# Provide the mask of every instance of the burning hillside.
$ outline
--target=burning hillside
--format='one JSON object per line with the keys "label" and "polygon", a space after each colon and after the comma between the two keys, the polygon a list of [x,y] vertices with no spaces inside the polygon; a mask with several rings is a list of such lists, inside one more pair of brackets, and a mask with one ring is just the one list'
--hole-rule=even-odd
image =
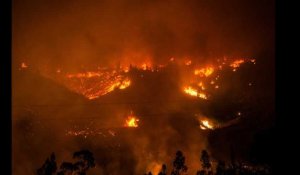
{"label": "burning hillside", "polygon": [[[77,0],[67,1],[27,1],[13,0],[12,92],[13,175],[32,174],[52,151],[60,155],[59,160],[70,160],[69,153],[78,150],[90,150],[94,155],[96,165],[90,174],[119,175],[130,175],[141,174],[146,171],[159,172],[162,163],[166,163],[167,167],[172,167],[173,155],[178,149],[185,153],[188,174],[196,174],[200,167],[199,154],[201,150],[207,149],[214,159],[230,160],[230,150],[236,151],[236,158],[248,159],[247,154],[254,134],[271,123],[274,112],[274,37],[273,4],[268,0],[239,1],[235,0],[223,1],[180,0],[156,1],[132,0],[108,1]],[[173,170],[167,169],[168,175]]]}
{"label": "burning hillside", "polygon": [[[218,59],[213,63],[208,66],[206,66],[195,64],[190,60],[184,62],[176,61],[173,57],[170,61],[164,64],[160,64],[155,66],[150,66],[145,63],[140,66],[133,64],[119,67],[115,69],[111,68],[104,68],[98,67],[98,70],[73,73],[62,73],[61,70],[56,74],[45,74],[46,76],[51,78],[60,83],[72,91],[82,95],[91,100],[107,94],[117,89],[123,90],[129,87],[132,82],[130,75],[132,68],[141,71],[141,77],[143,71],[154,72],[164,71],[170,64],[175,64],[179,67],[178,71],[183,72],[181,77],[177,80],[179,85],[182,87],[182,92],[186,93],[186,94],[204,99],[208,99],[212,92],[223,86],[218,83],[222,76],[222,70],[231,68],[232,71],[236,71],[242,64],[247,63],[255,64],[255,59],[227,59],[229,58]],[[21,63],[21,68],[24,68],[25,63]]]}

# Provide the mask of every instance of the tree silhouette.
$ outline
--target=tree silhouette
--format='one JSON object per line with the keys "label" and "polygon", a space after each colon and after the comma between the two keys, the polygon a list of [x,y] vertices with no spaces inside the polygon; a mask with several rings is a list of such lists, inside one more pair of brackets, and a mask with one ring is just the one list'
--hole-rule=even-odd
{"label": "tree silhouette", "polygon": [[225,175],[225,162],[223,161],[218,161],[218,163],[216,169],[216,175]]}
{"label": "tree silhouette", "polygon": [[95,167],[95,160],[92,153],[90,151],[86,150],[82,150],[77,152],[76,151],[73,155],[73,158],[76,158],[78,161],[73,164],[74,168],[74,171],[81,175],[81,174],[85,174],[86,171],[90,168]]}
{"label": "tree silhouette", "polygon": [[[73,153],[73,158],[77,160],[75,163],[67,162],[63,162],[60,167],[60,171],[56,173],[58,174],[56,175],[70,175],[68,174],[77,175],[85,175],[87,170],[90,168],[95,167],[95,161],[93,155],[90,151],[86,150],[82,150]],[[57,168],[55,160],[55,156],[53,152],[50,157],[50,159],[48,158],[45,162],[42,167],[37,170],[37,175],[52,175],[56,172]]]}
{"label": "tree silhouette", "polygon": [[203,170],[199,171],[197,171],[196,175],[205,175],[205,171]]}
{"label": "tree silhouette", "polygon": [[51,175],[55,173],[57,169],[57,165],[55,161],[55,155],[53,152],[50,157],[51,158],[47,158],[45,162],[42,166],[42,167],[37,170],[37,175]]}
{"label": "tree silhouette", "polygon": [[164,165],[163,163],[162,168],[158,175],[166,175],[167,173],[167,168],[165,164]]}
{"label": "tree silhouette", "polygon": [[173,162],[173,169],[171,173],[171,175],[180,175],[182,171],[183,172],[186,172],[188,168],[187,167],[185,164],[185,157],[184,157],[182,152],[181,151],[177,151],[176,154],[175,160]]}
{"label": "tree silhouette", "polygon": [[73,163],[67,162],[63,162],[60,167],[60,171],[56,174],[58,175],[61,175],[72,174],[74,170],[74,166]]}
{"label": "tree silhouette", "polygon": [[208,152],[206,150],[202,150],[202,151],[201,155],[200,160],[202,163],[202,168],[205,169],[210,169],[211,167],[210,158]]}

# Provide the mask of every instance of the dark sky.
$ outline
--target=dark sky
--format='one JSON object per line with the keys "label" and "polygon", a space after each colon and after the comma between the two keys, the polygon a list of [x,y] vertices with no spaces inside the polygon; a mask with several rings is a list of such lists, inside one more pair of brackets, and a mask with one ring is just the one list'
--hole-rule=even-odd
{"label": "dark sky", "polygon": [[156,62],[174,57],[189,57],[200,60],[217,56],[238,56],[255,57],[266,50],[274,51],[274,0],[251,0],[247,1],[233,0],[216,0],[212,1],[202,0],[168,0],[164,1],[122,0],[115,1],[109,0],[96,1],[92,0],[70,0],[66,1],[50,0],[33,0],[27,1],[13,0],[13,60],[16,65],[25,60],[29,65],[52,67],[50,68],[62,67],[68,69],[76,69],[82,65],[87,66],[98,64],[102,65],[130,59],[130,61],[137,62],[142,59],[150,59]]}

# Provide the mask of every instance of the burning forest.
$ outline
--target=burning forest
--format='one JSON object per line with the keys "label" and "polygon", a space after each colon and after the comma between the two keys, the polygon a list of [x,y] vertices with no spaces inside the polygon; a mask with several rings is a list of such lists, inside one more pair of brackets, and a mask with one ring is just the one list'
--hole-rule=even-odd
{"label": "burning forest", "polygon": [[242,2],[233,0],[227,2],[189,1],[141,1],[131,0],[109,1],[35,1],[26,2],[14,0],[13,7],[12,129],[12,158],[14,175],[32,174],[44,175],[49,174],[62,174],[134,175],[141,174],[153,175],[214,174],[272,174],[272,163],[267,155],[257,151],[263,147],[257,138],[274,126],[274,11],[274,2],[270,0]]}

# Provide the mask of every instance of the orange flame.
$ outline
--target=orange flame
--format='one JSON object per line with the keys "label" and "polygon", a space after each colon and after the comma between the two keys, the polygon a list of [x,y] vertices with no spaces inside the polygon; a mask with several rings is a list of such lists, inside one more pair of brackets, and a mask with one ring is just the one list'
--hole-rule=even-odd
{"label": "orange flame", "polygon": [[21,68],[25,69],[25,68],[29,67],[25,64],[27,63],[22,62],[21,64]]}
{"label": "orange flame", "polygon": [[214,71],[214,68],[212,67],[205,67],[207,68],[197,69],[193,72],[195,73],[193,74],[203,76],[207,77],[211,75]]}
{"label": "orange flame", "polygon": [[205,93],[201,93],[199,92],[195,89],[189,86],[190,87],[185,87],[184,90],[185,93],[191,96],[193,96],[198,97],[203,99],[207,99],[207,95]]}
{"label": "orange flame", "polygon": [[119,87],[119,89],[124,89],[130,86],[131,82],[129,79],[127,79],[123,81]]}
{"label": "orange flame", "polygon": [[241,64],[245,62],[245,60],[244,59],[241,59],[233,61],[230,65],[231,67],[236,68],[240,67]]}
{"label": "orange flame", "polygon": [[211,124],[213,123],[211,123],[207,120],[201,120],[200,123],[200,128],[204,130],[209,129],[214,129],[214,126]]}
{"label": "orange flame", "polygon": [[97,72],[85,72],[87,73],[82,73],[72,74],[68,74],[67,77],[70,78],[85,78],[100,77],[101,75],[101,74]]}
{"label": "orange flame", "polygon": [[138,119],[135,117],[131,115],[131,116],[128,117],[125,122],[125,127],[138,127],[138,125],[139,119]]}
{"label": "orange flame", "polygon": [[187,60],[185,63],[185,65],[189,66],[190,64],[191,66],[192,62],[191,60]]}

